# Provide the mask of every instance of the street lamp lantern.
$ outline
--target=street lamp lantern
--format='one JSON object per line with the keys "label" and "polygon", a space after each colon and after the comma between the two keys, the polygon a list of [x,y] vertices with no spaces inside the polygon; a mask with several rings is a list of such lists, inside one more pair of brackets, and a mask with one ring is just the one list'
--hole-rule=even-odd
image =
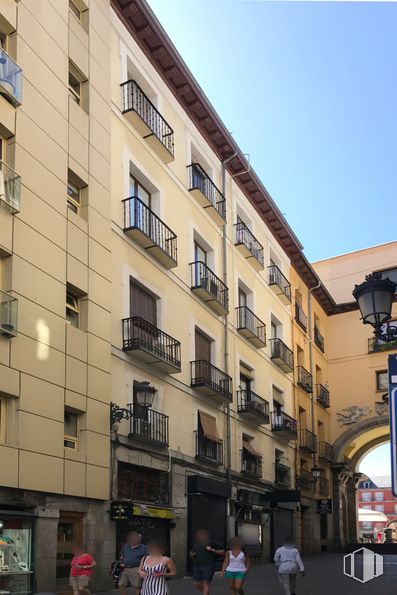
{"label": "street lamp lantern", "polygon": [[384,323],[391,319],[391,313],[393,300],[396,289],[396,283],[387,278],[383,279],[381,272],[375,272],[366,276],[364,282],[354,287],[353,296],[357,302],[360,310],[362,319],[364,324],[370,324],[374,329],[374,333],[377,338],[386,341],[390,341],[396,338],[397,331],[396,327],[389,327],[386,332],[381,331]]}
{"label": "street lamp lantern", "polygon": [[314,481],[316,481],[320,478],[321,474],[321,470],[316,464],[312,467],[311,472],[312,476]]}
{"label": "street lamp lantern", "polygon": [[134,386],[134,391],[137,404],[142,407],[148,408],[152,407],[154,399],[155,394],[157,393],[157,389],[150,385],[149,381],[136,382]]}

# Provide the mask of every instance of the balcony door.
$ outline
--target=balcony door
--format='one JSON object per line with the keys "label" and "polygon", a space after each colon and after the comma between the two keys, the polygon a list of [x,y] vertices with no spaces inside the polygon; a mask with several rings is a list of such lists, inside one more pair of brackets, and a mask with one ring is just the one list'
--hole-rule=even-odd
{"label": "balcony door", "polygon": [[150,237],[151,225],[151,221],[150,214],[146,208],[151,209],[151,193],[130,173],[129,188],[129,196],[134,197],[139,199],[139,201],[132,200],[130,210],[130,219],[129,226],[141,229],[144,233]]}
{"label": "balcony door", "polygon": [[141,346],[151,350],[156,347],[157,339],[158,335],[157,330],[157,300],[151,293],[132,280],[130,282],[130,317],[139,317],[139,320],[134,320],[132,324],[134,337],[136,341],[138,341]]}
{"label": "balcony door", "polygon": [[195,370],[195,374],[197,378],[201,378],[203,382],[210,380],[211,376],[211,370],[208,364],[211,363],[211,345],[212,341],[204,334],[197,329],[196,328],[195,335],[195,358],[197,362]]}
{"label": "balcony door", "polygon": [[194,282],[195,286],[204,286],[209,288],[209,284],[210,280],[207,277],[207,271],[206,267],[207,263],[207,252],[199,243],[195,241],[194,243],[194,247],[195,277]]}

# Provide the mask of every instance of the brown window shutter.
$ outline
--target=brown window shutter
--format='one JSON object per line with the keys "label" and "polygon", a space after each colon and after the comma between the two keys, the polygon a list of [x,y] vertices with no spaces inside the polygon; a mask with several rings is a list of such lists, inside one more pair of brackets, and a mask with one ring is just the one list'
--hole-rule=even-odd
{"label": "brown window shutter", "polygon": [[204,437],[215,442],[221,442],[218,432],[216,422],[216,418],[205,413],[201,411],[198,412],[199,417],[199,421]]}
{"label": "brown window shutter", "polygon": [[211,363],[211,341],[204,335],[200,332],[196,330],[195,333],[195,356],[196,360],[205,360]]}
{"label": "brown window shutter", "polygon": [[140,317],[154,326],[157,326],[157,310],[155,297],[140,286],[132,281],[130,282],[130,315],[133,317]]}
{"label": "brown window shutter", "polygon": [[259,456],[259,454],[254,448],[250,440],[244,439],[243,440],[243,449],[253,456]]}

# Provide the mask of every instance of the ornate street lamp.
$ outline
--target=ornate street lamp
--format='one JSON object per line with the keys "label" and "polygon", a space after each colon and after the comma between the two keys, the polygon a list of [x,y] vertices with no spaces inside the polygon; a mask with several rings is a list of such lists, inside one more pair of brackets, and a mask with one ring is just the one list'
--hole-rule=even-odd
{"label": "ornate street lamp", "polygon": [[391,312],[393,300],[397,284],[388,278],[382,279],[382,272],[375,272],[366,276],[364,282],[359,285],[355,285],[353,292],[353,296],[357,302],[360,310],[362,319],[364,324],[370,324],[374,329],[374,334],[376,338],[382,341],[389,342],[397,339],[397,327],[393,326],[389,326],[386,331],[382,331],[382,327],[391,317]]}
{"label": "ornate street lamp", "polygon": [[[143,408],[145,410],[151,407],[153,404],[154,397],[157,392],[157,389],[150,385],[149,381],[134,382],[134,399],[139,408]],[[112,428],[115,424],[119,424],[124,419],[129,420],[133,415],[132,409],[120,407],[114,403],[110,403],[110,422]]]}
{"label": "ornate street lamp", "polygon": [[311,472],[312,476],[315,483],[321,476],[321,470],[316,464],[312,467]]}

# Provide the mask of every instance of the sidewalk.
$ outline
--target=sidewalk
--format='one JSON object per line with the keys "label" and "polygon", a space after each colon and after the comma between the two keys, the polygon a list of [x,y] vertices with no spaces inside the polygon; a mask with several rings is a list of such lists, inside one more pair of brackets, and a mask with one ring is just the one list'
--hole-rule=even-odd
{"label": "sidewalk", "polygon": [[[374,595],[381,592],[385,595],[391,595],[397,591],[397,556],[384,556],[384,575],[365,584],[358,582],[343,575],[343,554],[326,554],[315,557],[305,559],[306,577],[298,578],[297,589],[297,595]],[[276,569],[271,563],[253,567],[246,582],[245,595],[282,595],[283,591],[278,581]],[[170,595],[182,595],[199,594],[194,588],[190,578],[185,578],[172,581],[169,584]],[[214,579],[211,595],[228,595],[227,582],[218,575]],[[115,595],[115,591],[107,593],[101,593],[96,595]],[[131,590],[128,595],[133,595]]]}

